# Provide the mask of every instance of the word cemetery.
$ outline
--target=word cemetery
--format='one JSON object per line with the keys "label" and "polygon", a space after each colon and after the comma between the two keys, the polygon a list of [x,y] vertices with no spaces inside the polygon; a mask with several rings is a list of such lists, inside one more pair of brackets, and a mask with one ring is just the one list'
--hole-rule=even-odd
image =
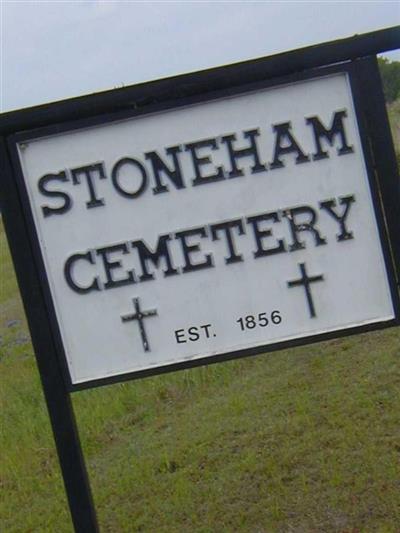
{"label": "word cemetery", "polygon": [[[182,274],[215,267],[216,261],[211,253],[201,255],[201,245],[200,240],[209,237],[213,241],[220,241],[222,250],[225,254],[223,259],[224,265],[231,265],[245,260],[238,244],[239,237],[249,233],[253,244],[251,256],[255,260],[273,255],[306,249],[307,246],[319,246],[328,244],[328,239],[322,235],[316,224],[321,213],[331,217],[337,224],[336,240],[340,242],[353,238],[353,234],[346,225],[351,205],[355,200],[353,194],[345,197],[319,202],[319,210],[307,205],[259,214],[241,219],[234,219],[189,229],[175,233],[157,236],[155,246],[149,247],[144,240],[128,241],[73,254],[67,259],[64,266],[65,280],[70,288],[80,294],[86,294],[93,291],[106,290],[130,284],[156,279],[155,270],[160,266],[159,278]],[[93,266],[93,278],[85,287],[79,280],[79,264],[81,260]],[[280,230],[290,235],[288,239],[273,239],[273,229],[269,224],[280,223],[286,223],[287,227]],[[124,255],[135,254],[138,268],[129,270],[123,267]],[[301,235],[306,232],[310,233],[308,241],[302,239]],[[178,244],[171,242],[174,238]],[[180,250],[173,254],[174,249]]]}

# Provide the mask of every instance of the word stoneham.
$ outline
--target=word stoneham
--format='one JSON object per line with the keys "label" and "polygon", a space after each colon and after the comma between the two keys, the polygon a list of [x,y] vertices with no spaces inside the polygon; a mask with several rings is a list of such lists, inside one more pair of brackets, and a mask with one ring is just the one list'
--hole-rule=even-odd
{"label": "word stoneham", "polygon": [[110,118],[94,125],[23,136],[16,147],[37,233],[69,373],[74,386],[203,360],[213,360],[248,350],[258,351],[287,342],[394,319],[394,308],[355,107],[346,70],[336,69],[289,84],[274,86],[138,116]]}
{"label": "word stoneham", "polygon": [[[60,188],[60,183],[70,182],[75,186],[82,186],[86,188],[86,209],[106,207],[106,199],[99,197],[96,191],[96,181],[106,179],[112,183],[112,189],[126,199],[131,200],[136,199],[143,195],[149,187],[150,181],[153,195],[169,192],[171,186],[179,190],[186,188],[188,184],[199,186],[245,176],[245,170],[240,166],[243,159],[249,160],[249,174],[257,174],[286,167],[284,155],[292,154],[292,163],[301,164],[324,159],[330,156],[329,150],[323,149],[323,140],[332,146],[337,141],[337,156],[353,153],[353,148],[348,142],[343,120],[347,115],[346,110],[333,112],[330,127],[323,124],[318,116],[307,117],[304,122],[311,128],[309,132],[314,142],[314,152],[310,154],[305,153],[295,136],[289,121],[271,126],[274,138],[273,160],[269,163],[262,162],[258,148],[260,128],[255,128],[236,134],[224,135],[164,148],[162,156],[155,150],[143,154],[142,158],[124,156],[114,163],[108,174],[103,161],[44,175],[38,182],[38,188],[42,195],[59,200],[59,206],[45,205],[41,207],[44,217],[63,214],[73,208],[73,195]],[[212,163],[212,152],[225,149],[230,168],[226,169],[222,166],[215,167]],[[184,176],[181,167],[182,152],[188,152],[193,169],[192,176]],[[121,178],[126,173],[134,186],[129,188],[123,185]],[[169,180],[166,184],[164,176]],[[247,145],[243,146],[242,139]]]}

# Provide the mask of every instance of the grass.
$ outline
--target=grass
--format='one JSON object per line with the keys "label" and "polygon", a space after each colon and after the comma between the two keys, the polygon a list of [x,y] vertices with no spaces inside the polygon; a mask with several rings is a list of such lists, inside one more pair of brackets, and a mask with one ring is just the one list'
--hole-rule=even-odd
{"label": "grass", "polygon": [[[372,532],[395,533],[400,531],[400,328],[385,330],[208,367],[80,392],[72,396],[102,532],[212,533],[216,532],[287,533],[331,532],[350,533]],[[9,533],[60,533],[72,531],[66,500],[45,404],[3,230],[0,223],[0,356],[1,390],[0,530]]]}
{"label": "grass", "polygon": [[[296,531],[371,531],[396,532],[400,523],[400,411],[399,328],[369,334],[149,379],[81,392],[73,398],[102,531],[113,532],[249,531],[254,532]],[[7,328],[8,320],[23,320],[4,239],[1,233],[2,269],[7,275],[2,298],[1,394],[2,404],[1,516],[3,532],[70,532],[71,527],[51,433],[31,346],[21,336],[26,334],[24,321]]]}
{"label": "grass", "polygon": [[394,141],[394,143],[398,151],[400,146],[400,98],[399,98],[387,106],[388,108],[388,114],[391,127],[392,136]]}

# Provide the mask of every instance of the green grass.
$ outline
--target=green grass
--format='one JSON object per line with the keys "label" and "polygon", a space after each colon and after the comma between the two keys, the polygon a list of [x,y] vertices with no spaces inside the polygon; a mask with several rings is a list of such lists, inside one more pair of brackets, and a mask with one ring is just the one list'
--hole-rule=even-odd
{"label": "green grass", "polygon": [[388,113],[392,136],[393,139],[398,167],[400,168],[400,98],[399,98],[387,106]]}
{"label": "green grass", "polygon": [[[396,328],[388,330],[174,374],[77,393],[73,398],[102,531],[111,532],[183,532],[245,531],[249,532],[308,531],[400,531],[400,378],[399,359],[400,331]],[[18,342],[22,334],[26,335],[24,322],[7,328],[8,321],[22,316],[3,233],[1,234],[1,263],[7,282],[1,292],[1,402],[2,423],[1,446],[1,530],[8,532],[70,532],[71,528],[60,474],[38,375],[29,342]]]}
{"label": "green grass", "polygon": [[[400,529],[400,328],[381,331],[222,364],[76,393],[73,399],[101,528],[105,532],[204,532],[299,533],[320,532],[355,533],[368,532],[397,533]],[[66,500],[45,404],[3,230],[0,222],[0,356],[1,390],[0,530],[9,533],[60,533],[72,531]],[[392,119],[398,111],[390,109]]]}

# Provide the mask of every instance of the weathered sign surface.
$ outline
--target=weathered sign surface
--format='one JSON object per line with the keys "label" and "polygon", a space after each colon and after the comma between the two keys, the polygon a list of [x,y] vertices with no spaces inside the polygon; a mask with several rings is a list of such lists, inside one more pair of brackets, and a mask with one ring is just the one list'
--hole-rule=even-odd
{"label": "weathered sign surface", "polygon": [[18,142],[18,152],[71,378],[73,384],[274,344],[393,319],[395,315],[374,204],[353,98],[347,72],[331,71],[317,77],[188,105],[147,115],[104,122],[54,133],[25,135]]}

